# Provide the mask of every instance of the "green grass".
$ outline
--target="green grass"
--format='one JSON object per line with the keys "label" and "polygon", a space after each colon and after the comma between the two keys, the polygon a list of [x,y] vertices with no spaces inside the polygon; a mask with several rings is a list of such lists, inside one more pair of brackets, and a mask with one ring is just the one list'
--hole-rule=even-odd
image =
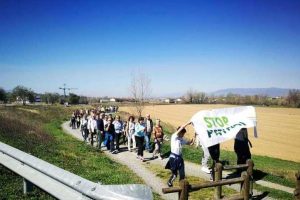
{"label": "green grass", "polygon": [[[48,162],[94,182],[100,182],[104,184],[143,184],[142,180],[130,170],[126,167],[113,161],[106,156],[95,149],[75,139],[61,130],[61,125],[64,120],[68,119],[74,108],[66,108],[59,106],[20,106],[23,108],[37,110],[39,113],[30,112],[23,109],[18,109],[19,107],[12,107],[0,108],[0,141],[31,154]],[[23,195],[22,186],[22,178],[0,165],[0,199],[54,199],[36,187],[33,192],[26,196]],[[154,194],[154,199],[160,199],[159,195]]]}
{"label": "green grass", "polygon": [[266,187],[256,184],[254,184],[254,189],[259,190],[257,191],[262,191],[269,197],[271,197],[275,199],[282,200],[290,200],[294,199],[294,195],[283,191],[277,190],[270,188]]}

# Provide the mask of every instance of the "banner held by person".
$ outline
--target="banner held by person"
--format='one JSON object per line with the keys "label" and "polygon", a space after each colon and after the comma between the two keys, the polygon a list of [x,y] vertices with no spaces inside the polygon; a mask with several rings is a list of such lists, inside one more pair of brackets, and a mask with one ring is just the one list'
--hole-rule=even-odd
{"label": "banner held by person", "polygon": [[256,124],[256,114],[254,106],[240,106],[242,107],[223,108],[219,109],[207,110],[200,111],[193,116],[191,120],[193,124],[195,130],[199,135],[199,139],[202,145],[209,147],[214,145],[220,143],[227,141],[234,138],[241,128],[250,128],[254,127],[254,136],[257,137]]}

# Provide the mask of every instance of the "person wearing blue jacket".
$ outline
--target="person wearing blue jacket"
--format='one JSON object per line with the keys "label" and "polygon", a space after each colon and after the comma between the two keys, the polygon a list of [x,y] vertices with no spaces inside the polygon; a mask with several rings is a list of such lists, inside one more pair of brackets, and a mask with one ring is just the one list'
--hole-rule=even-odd
{"label": "person wearing blue jacket", "polygon": [[143,117],[139,117],[138,121],[135,125],[135,133],[134,133],[137,146],[138,147],[137,158],[141,160],[142,161],[144,161],[143,152],[144,144],[145,130],[144,119]]}

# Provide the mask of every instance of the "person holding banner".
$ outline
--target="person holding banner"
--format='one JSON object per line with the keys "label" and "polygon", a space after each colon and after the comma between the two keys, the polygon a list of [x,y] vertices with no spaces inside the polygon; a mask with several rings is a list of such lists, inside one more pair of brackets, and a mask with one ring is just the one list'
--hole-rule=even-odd
{"label": "person holding banner", "polygon": [[[247,159],[251,159],[251,155],[250,151],[249,146],[252,147],[252,145],[248,138],[248,132],[246,128],[242,128],[237,134],[235,138],[234,146],[234,150],[237,156],[237,164],[245,164],[247,160]],[[237,171],[238,173],[241,171]],[[249,142],[249,145],[248,144]]]}
{"label": "person holding banner", "polygon": [[220,144],[215,144],[215,145],[208,147],[208,150],[211,157],[213,161],[213,163],[211,167],[212,170],[211,171],[212,180],[215,181],[214,179],[215,177],[214,172],[215,174],[215,170],[214,170],[216,163],[219,163],[220,162],[219,157],[220,159]]}
{"label": "person holding banner", "polygon": [[178,128],[176,132],[171,136],[171,153],[168,161],[165,167],[165,169],[170,169],[172,173],[167,183],[168,186],[171,187],[173,186],[173,183],[177,176],[179,170],[179,180],[181,180],[185,178],[184,164],[184,161],[182,157],[182,145],[186,144],[190,144],[193,142],[193,138],[191,141],[187,141],[183,139],[184,136],[186,132],[185,126],[186,127],[192,123],[190,122],[189,122],[184,125]]}
{"label": "person holding banner", "polygon": [[208,161],[210,157],[210,154],[207,147],[206,147],[202,144],[201,143],[199,134],[196,132],[195,131],[195,135],[194,139],[196,142],[196,147],[200,145],[203,151],[203,157],[202,155],[201,166],[202,164],[201,170],[206,173],[209,174],[211,173],[210,169],[208,167]]}

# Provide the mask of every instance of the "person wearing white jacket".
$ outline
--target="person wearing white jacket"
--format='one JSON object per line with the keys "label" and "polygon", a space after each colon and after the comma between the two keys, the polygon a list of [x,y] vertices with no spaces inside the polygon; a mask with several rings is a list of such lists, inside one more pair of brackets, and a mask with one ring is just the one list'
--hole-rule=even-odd
{"label": "person wearing white jacket", "polygon": [[[127,130],[128,146],[128,150],[131,151],[132,151],[132,149],[136,149],[136,143],[134,134],[135,130],[135,128],[134,117],[132,116],[130,116],[128,120],[127,127],[126,126]],[[133,147],[131,148],[131,141],[132,139],[132,143]]]}
{"label": "person wearing white jacket", "polygon": [[93,147],[94,140],[93,142],[93,138],[96,133],[97,128],[97,124],[94,113],[91,113],[91,115],[89,119],[88,120],[88,129],[90,133],[90,142]]}

